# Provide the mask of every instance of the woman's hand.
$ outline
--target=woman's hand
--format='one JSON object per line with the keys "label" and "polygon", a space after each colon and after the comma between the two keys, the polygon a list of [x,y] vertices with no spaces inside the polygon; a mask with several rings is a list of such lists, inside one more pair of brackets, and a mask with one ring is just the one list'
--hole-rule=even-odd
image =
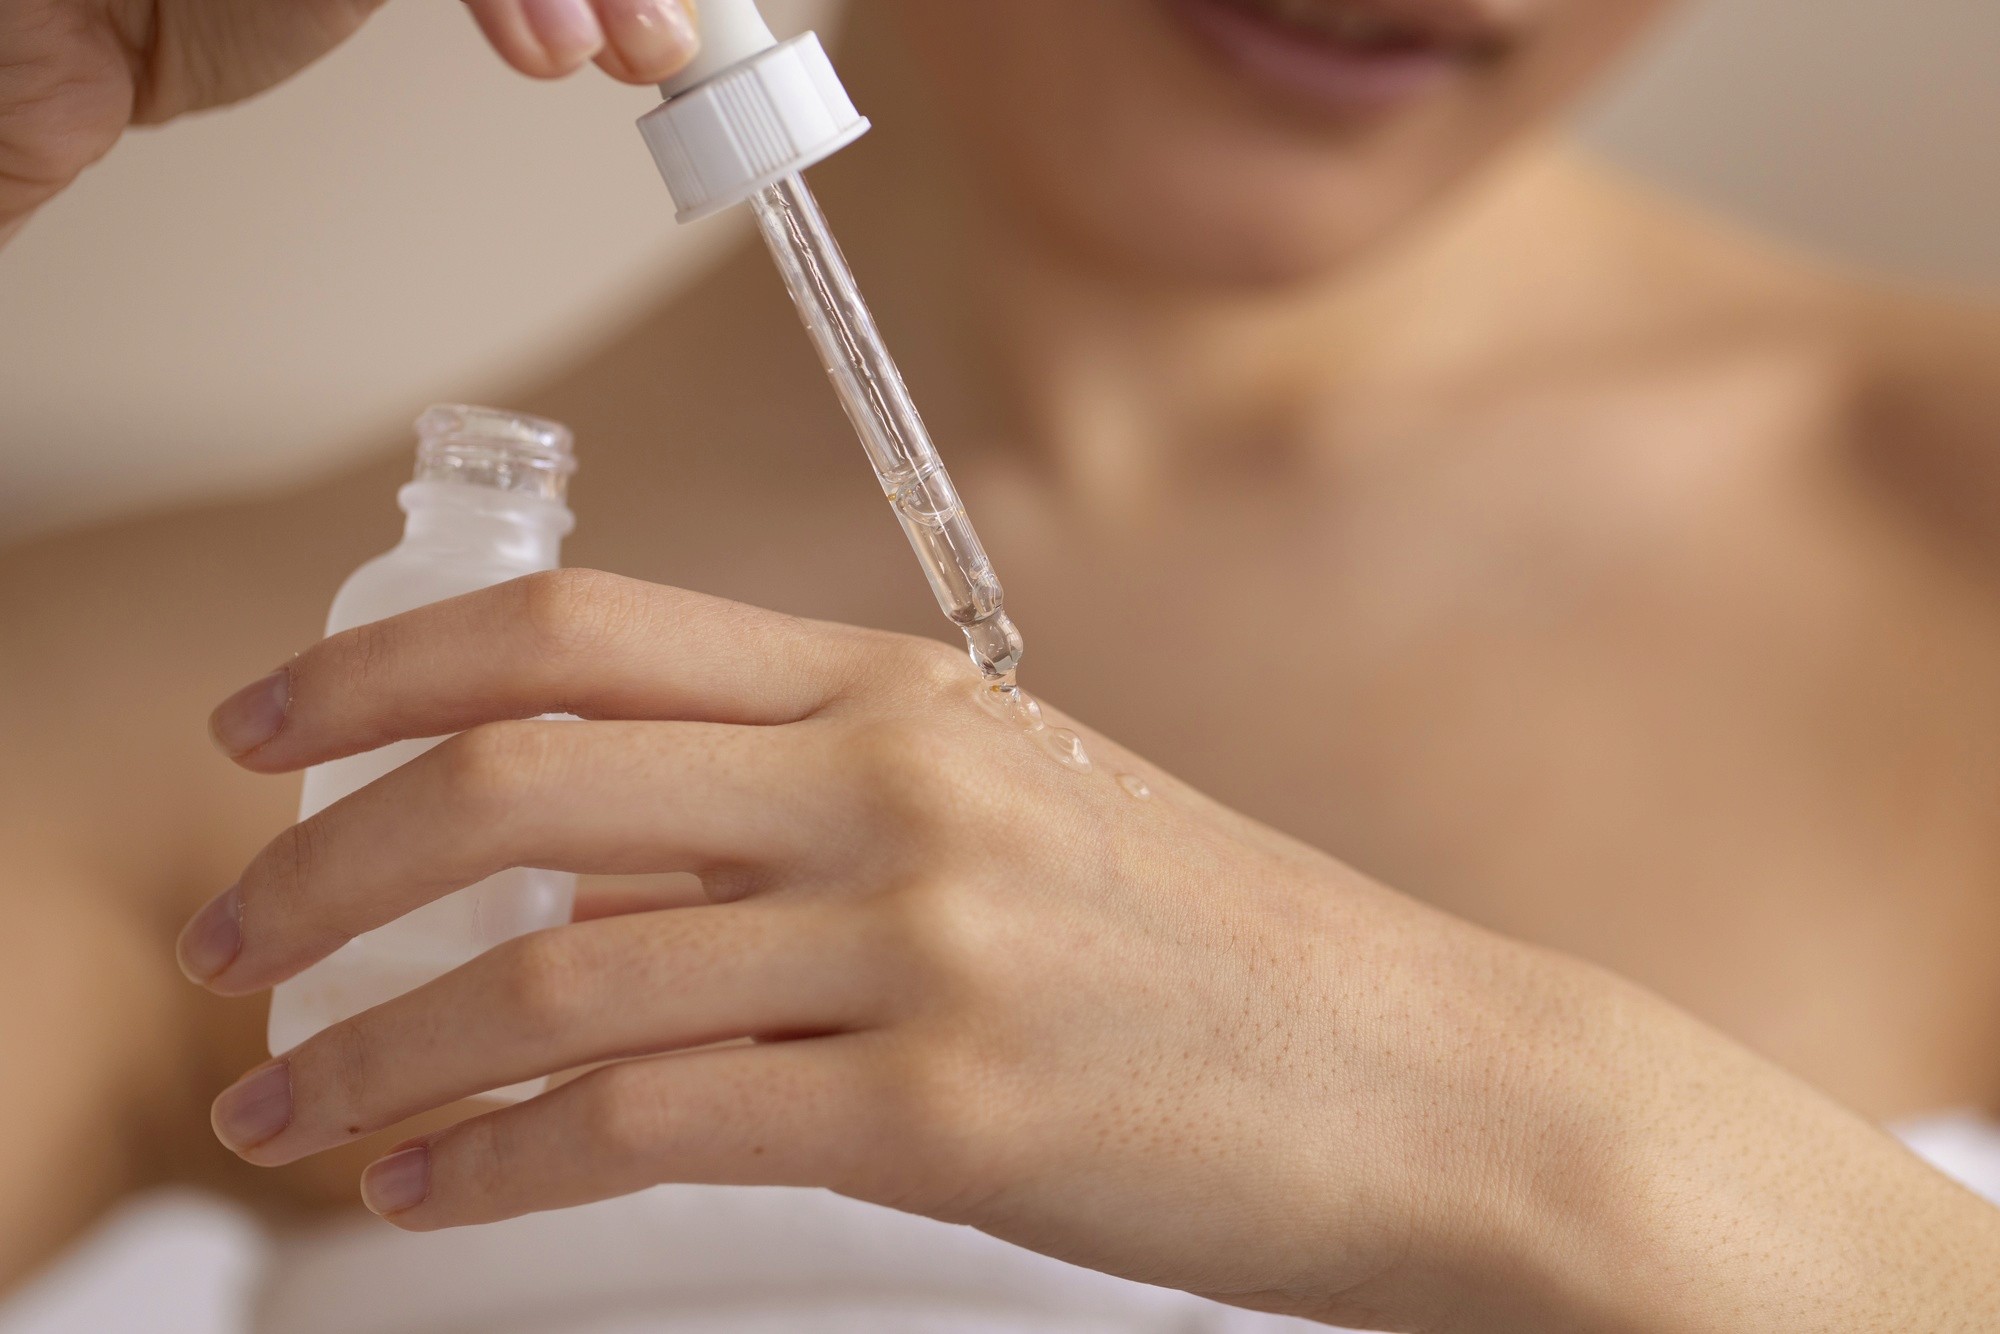
{"label": "woman's hand", "polygon": [[[1808,1328],[1823,1309],[1732,1265],[1746,1234],[1793,1275],[1817,1258],[1855,1270],[1851,1236],[1824,1243],[1829,1153],[1881,1169],[1906,1201],[1943,1187],[1885,1140],[1659,1003],[1591,970],[1511,944],[1422,908],[1202,798],[1098,736],[1085,737],[1096,767],[1077,773],[976,701],[981,683],[961,654],[928,642],[811,623],[603,575],[560,571],[472,595],[331,638],[217,711],[217,738],[253,770],[288,771],[406,738],[459,735],[276,839],[183,936],[183,964],[218,992],[269,988],[364,931],[503,868],[525,864],[590,873],[696,872],[711,902],[538,932],[313,1038],[218,1098],[217,1133],[254,1164],[289,1163],[495,1086],[588,1067],[541,1097],[467,1120],[379,1161],[363,1178],[369,1205],[411,1230],[478,1223],[676,1182],[810,1185],[985,1230],[1060,1258],[1234,1302],[1376,1328]],[[1913,1310],[1900,1286],[1862,1262],[1850,1286]],[[563,710],[588,721],[521,721]]]}
{"label": "woman's hand", "polygon": [[[383,0],[7,0],[0,4],[0,240],[114,145],[129,125],[164,122],[187,112],[233,103],[280,83],[352,35]],[[465,0],[491,43],[514,68],[538,77],[561,77],[593,59],[615,77],[632,82],[661,81],[688,63],[698,43],[686,0]]]}

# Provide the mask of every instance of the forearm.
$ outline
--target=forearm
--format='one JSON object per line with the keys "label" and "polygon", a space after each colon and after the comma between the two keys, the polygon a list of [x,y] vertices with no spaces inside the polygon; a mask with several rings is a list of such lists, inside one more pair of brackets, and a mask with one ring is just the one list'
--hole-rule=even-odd
{"label": "forearm", "polygon": [[1886,1134],[1812,1089],[1650,998],[1638,997],[1595,1050],[1603,1072],[1571,1086],[1583,1111],[1554,1109],[1550,1125],[1569,1117],[1582,1134],[1566,1153],[1551,1152],[1528,1196],[1542,1241],[1534,1282],[1554,1293],[1576,1329],[1686,1332],[1764,1330],[1989,1330],[2000,1326],[2000,1212],[1929,1168]]}

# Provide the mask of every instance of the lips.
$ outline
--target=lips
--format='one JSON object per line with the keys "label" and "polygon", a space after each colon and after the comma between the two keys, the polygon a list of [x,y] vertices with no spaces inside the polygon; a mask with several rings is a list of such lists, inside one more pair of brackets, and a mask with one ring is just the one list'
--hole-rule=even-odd
{"label": "lips", "polygon": [[1207,51],[1238,73],[1286,98],[1338,114],[1390,110],[1428,95],[1489,60],[1503,48],[1507,36],[1461,0],[1161,0]]}

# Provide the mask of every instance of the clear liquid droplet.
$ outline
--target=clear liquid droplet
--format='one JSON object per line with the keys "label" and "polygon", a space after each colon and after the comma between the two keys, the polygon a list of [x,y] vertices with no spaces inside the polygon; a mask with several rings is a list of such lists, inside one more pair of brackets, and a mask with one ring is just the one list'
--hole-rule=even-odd
{"label": "clear liquid droplet", "polygon": [[1122,774],[1117,777],[1118,785],[1130,796],[1138,800],[1150,800],[1154,793],[1144,779],[1134,774]]}
{"label": "clear liquid droplet", "polygon": [[1004,680],[998,683],[980,686],[976,696],[982,708],[997,718],[1016,725],[1028,732],[1034,732],[1045,726],[1041,706],[1032,696],[1018,686]]}
{"label": "clear liquid droplet", "polygon": [[1074,732],[1067,729],[1043,729],[1034,734],[1045,750],[1060,763],[1079,772],[1088,773],[1093,766],[1080,737]]}
{"label": "clear liquid droplet", "polygon": [[1013,724],[1059,762],[1078,772],[1087,773],[1092,769],[1091,761],[1080,737],[1071,729],[1049,729],[1039,702],[1009,677],[983,684],[976,692],[975,699],[982,709],[998,719]]}

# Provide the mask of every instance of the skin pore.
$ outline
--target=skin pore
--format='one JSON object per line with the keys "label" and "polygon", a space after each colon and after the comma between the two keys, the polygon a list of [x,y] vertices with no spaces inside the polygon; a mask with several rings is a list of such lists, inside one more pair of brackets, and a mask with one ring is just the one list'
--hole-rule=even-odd
{"label": "skin pore", "polygon": [[[1264,235],[1249,274],[1234,243],[1213,248],[1207,288],[1169,282],[1213,224],[1143,231],[1123,267],[1099,262],[1121,216],[1187,217],[1158,173],[1105,182],[1112,204],[1032,179],[998,201],[953,160],[1004,161],[890,55],[907,39],[952,83],[951,45],[1000,40],[910,2],[861,12],[844,67],[882,130],[815,178],[1005,577],[1031,646],[1026,678],[1037,692],[1196,787],[1452,914],[1607,965],[1688,1009],[1878,1121],[1943,1106],[2000,1106],[1992,746],[2000,639],[1992,550],[1961,501],[1990,491],[1992,322],[1861,289],[1685,213],[1542,142],[1519,144],[1407,227],[1421,190],[1401,190],[1329,243],[1354,256],[1309,280],[1324,227]],[[0,1157],[0,1267],[15,1273],[135,1181],[190,1176],[269,1194],[207,1137],[206,1099],[258,1057],[259,1010],[186,990],[168,960],[173,931],[293,815],[293,785],[236,774],[206,751],[198,720],[225,693],[308,644],[338,578],[395,536],[390,498],[408,447],[386,441],[377,462],[284,496],[141,520],[33,544],[0,563],[6,744],[0,859],[13,914],[0,1043],[24,1078]],[[570,561],[819,618],[931,635],[934,615],[763,259],[748,253],[538,388],[493,393],[576,426],[585,461]],[[326,1158],[274,1178],[289,1200],[351,1200],[356,1159]]]}

